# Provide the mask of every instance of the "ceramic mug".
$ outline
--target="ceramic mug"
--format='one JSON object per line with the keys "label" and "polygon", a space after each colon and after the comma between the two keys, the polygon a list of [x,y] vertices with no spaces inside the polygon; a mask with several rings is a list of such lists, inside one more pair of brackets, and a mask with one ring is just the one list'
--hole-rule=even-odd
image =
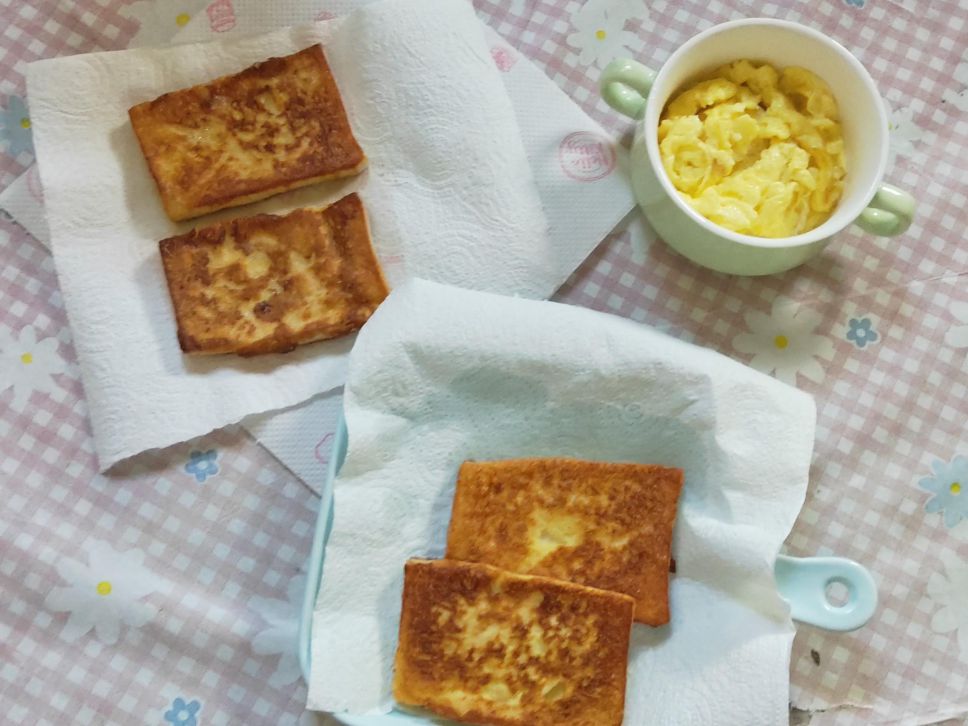
{"label": "ceramic mug", "polygon": [[[820,252],[833,236],[853,222],[874,235],[891,236],[905,232],[914,217],[915,201],[909,194],[882,182],[889,151],[888,123],[884,105],[868,72],[852,54],[833,40],[806,26],[786,21],[758,18],[732,21],[711,27],[687,41],[670,56],[657,73],[634,60],[620,59],[612,62],[603,72],[599,86],[605,102],[620,112],[638,121],[631,156],[631,176],[636,198],[657,233],[673,248],[700,265],[723,272],[742,275],[763,275],[789,270]],[[839,105],[847,171],[842,199],[829,219],[814,229],[792,237],[766,238],[737,233],[719,226],[697,213],[682,199],[665,172],[659,152],[657,133],[660,115],[669,99],[700,75],[739,58],[764,61],[776,67],[801,66],[815,73],[829,85]]]}

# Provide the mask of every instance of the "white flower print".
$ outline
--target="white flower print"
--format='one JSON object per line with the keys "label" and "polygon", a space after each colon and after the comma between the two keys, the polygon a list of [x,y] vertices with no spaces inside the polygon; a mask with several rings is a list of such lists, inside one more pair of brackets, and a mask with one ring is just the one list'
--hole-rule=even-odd
{"label": "white flower print", "polygon": [[968,303],[964,302],[957,302],[952,304],[951,309],[952,314],[961,325],[952,325],[947,332],[945,338],[946,344],[952,347],[959,348],[963,348],[968,347]]}
{"label": "white flower print", "polygon": [[631,52],[628,46],[635,40],[635,34],[624,30],[625,22],[636,15],[645,18],[645,3],[630,0],[588,0],[571,18],[575,31],[567,37],[568,44],[580,51],[579,60],[582,64],[589,65],[593,63],[602,68],[615,58],[627,55]]}
{"label": "white flower print", "polygon": [[287,601],[272,598],[252,597],[248,602],[248,607],[256,611],[268,626],[252,639],[252,650],[259,655],[281,655],[275,671],[269,679],[269,684],[276,687],[284,687],[298,680],[301,674],[298,658],[298,636],[300,607],[306,581],[305,575],[298,575],[290,579],[287,589]]}
{"label": "white flower print", "polygon": [[915,143],[921,139],[922,130],[913,120],[913,109],[909,108],[893,109],[888,108],[889,124],[889,145],[890,153],[889,166],[893,165],[897,157],[913,157],[916,153]]}
{"label": "white flower print", "polygon": [[58,340],[52,337],[37,340],[36,332],[32,326],[25,326],[17,335],[10,331],[0,330],[0,393],[11,385],[13,389],[13,409],[22,411],[32,391],[51,393],[56,385],[52,375],[66,373],[67,365],[58,352]]}
{"label": "white flower print", "polygon": [[950,551],[943,551],[940,556],[946,572],[935,572],[930,575],[927,586],[927,594],[937,608],[931,620],[931,627],[935,632],[944,633],[955,631],[961,659],[968,662],[968,564],[960,560],[957,555]]}
{"label": "white flower print", "polygon": [[155,615],[156,609],[141,599],[159,590],[160,580],[143,565],[144,553],[136,548],[117,553],[108,542],[90,539],[84,547],[87,553],[87,563],[64,558],[57,563],[57,572],[69,584],[65,587],[55,587],[46,596],[45,605],[49,610],[71,613],[60,637],[72,642],[86,634],[93,628],[98,639],[109,645],[118,642],[122,626],[141,627]]}
{"label": "white flower print", "polygon": [[140,27],[129,44],[129,48],[166,45],[175,34],[198,14],[203,12],[210,0],[139,0],[121,9],[122,15],[140,22]]}
{"label": "white flower print", "polygon": [[834,351],[833,341],[814,332],[822,320],[821,314],[780,295],[774,301],[770,315],[755,310],[744,315],[750,332],[737,335],[732,342],[734,348],[740,352],[754,355],[749,365],[760,371],[774,374],[780,381],[796,386],[798,373],[814,383],[821,383],[826,375],[818,358],[831,359]]}

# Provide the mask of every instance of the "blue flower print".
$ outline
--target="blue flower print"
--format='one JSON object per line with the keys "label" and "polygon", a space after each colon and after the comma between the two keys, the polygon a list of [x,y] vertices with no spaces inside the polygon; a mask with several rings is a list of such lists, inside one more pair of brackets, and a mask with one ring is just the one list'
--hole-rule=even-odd
{"label": "blue flower print", "polygon": [[198,700],[192,700],[186,703],[184,699],[177,697],[173,701],[170,709],[164,713],[164,720],[175,726],[197,726],[197,720],[196,716],[202,706]]}
{"label": "blue flower print", "polygon": [[853,318],[849,319],[849,329],[846,334],[846,339],[854,343],[856,347],[862,349],[868,344],[876,342],[879,338],[878,333],[873,329],[871,318],[859,318],[861,319]]}
{"label": "blue flower print", "polygon": [[865,5],[865,0],[845,0],[846,4],[857,8],[861,8]]}
{"label": "blue flower print", "polygon": [[16,157],[23,151],[33,151],[31,125],[26,106],[23,100],[16,96],[12,96],[7,99],[6,108],[0,111],[0,138],[8,142],[7,152],[11,157]]}
{"label": "blue flower print", "polygon": [[923,478],[918,482],[921,488],[935,495],[925,504],[925,512],[932,513],[943,511],[943,520],[946,527],[953,528],[964,518],[968,518],[968,457],[958,455],[947,463],[937,460],[932,464],[933,476]]}
{"label": "blue flower print", "polygon": [[217,450],[212,449],[204,452],[198,451],[192,451],[190,454],[190,460],[185,464],[184,468],[187,473],[194,476],[197,482],[202,483],[209,477],[215,475],[220,471],[217,462]]}

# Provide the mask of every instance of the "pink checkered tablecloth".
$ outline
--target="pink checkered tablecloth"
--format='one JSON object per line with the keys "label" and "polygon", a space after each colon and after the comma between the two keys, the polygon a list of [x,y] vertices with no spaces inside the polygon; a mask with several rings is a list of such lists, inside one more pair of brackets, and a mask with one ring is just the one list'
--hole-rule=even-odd
{"label": "pink checkered tablecloth", "polygon": [[[836,635],[801,625],[791,660],[791,703],[816,725],[870,723],[968,723],[968,314],[968,2],[949,0],[821,0],[810,2],[588,0],[581,2],[476,0],[478,13],[606,128],[620,135],[630,128],[597,98],[596,79],[608,59],[628,54],[656,68],[687,37],[716,22],[757,14],[795,20],[819,29],[847,46],[870,69],[890,109],[892,150],[888,179],[919,198],[918,220],[904,236],[883,240],[848,229],[819,257],[792,273],[764,278],[730,277],[696,268],[636,226],[611,234],[561,290],[557,298],[653,325],[762,369],[813,394],[818,406],[817,440],[808,499],[786,549],[796,555],[837,553],[868,565],[880,587],[881,605],[872,623],[855,633]],[[273,724],[310,722],[295,657],[296,615],[318,501],[313,493],[238,427],[132,459],[103,476],[97,473],[83,390],[50,254],[16,223],[0,217],[0,657],[0,722],[16,724]],[[196,15],[216,33],[235,23],[232,0],[45,0],[0,0],[0,189],[32,164],[29,112],[24,97],[24,65],[37,58],[165,41]],[[317,13],[326,12],[326,0],[313,1]]]}

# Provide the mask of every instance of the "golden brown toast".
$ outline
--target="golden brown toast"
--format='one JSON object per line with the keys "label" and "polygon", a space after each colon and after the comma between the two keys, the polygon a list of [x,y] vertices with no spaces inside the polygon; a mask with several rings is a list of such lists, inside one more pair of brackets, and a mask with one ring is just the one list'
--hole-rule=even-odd
{"label": "golden brown toast", "polygon": [[635,620],[651,625],[661,625],[669,621],[668,588],[671,544],[678,498],[683,480],[682,470],[653,465],[583,461],[563,458],[465,462],[459,472],[448,534],[447,558],[485,563],[516,572],[548,576],[630,595],[636,602]]}
{"label": "golden brown toast", "polygon": [[289,56],[269,59],[237,73],[204,84],[168,93],[129,109],[130,119],[169,218],[177,221],[265,198],[278,193],[325,180],[355,175],[365,168],[366,158],[352,132],[337,86],[320,45],[315,45]]}
{"label": "golden brown toast", "polygon": [[177,322],[179,344],[185,353],[210,354],[233,352],[245,356],[289,351],[300,344],[341,336],[359,329],[389,292],[371,245],[365,213],[359,196],[352,194],[323,209],[299,209],[285,216],[261,215],[225,221],[159,242],[160,251]]}
{"label": "golden brown toast", "polygon": [[513,574],[490,566],[446,560],[411,560],[406,564],[399,637],[393,685],[395,698],[401,704],[429,709],[440,715],[468,723],[516,726],[619,726],[623,719],[628,649],[634,606],[630,597],[548,578]]}

